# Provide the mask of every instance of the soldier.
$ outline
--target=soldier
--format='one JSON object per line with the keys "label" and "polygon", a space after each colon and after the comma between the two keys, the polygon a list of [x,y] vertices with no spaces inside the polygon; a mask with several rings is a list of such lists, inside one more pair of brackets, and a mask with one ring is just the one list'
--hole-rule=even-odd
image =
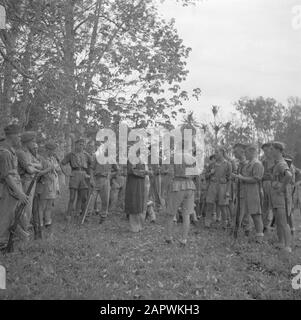
{"label": "soldier", "polygon": [[112,211],[116,211],[121,210],[122,212],[124,211],[125,191],[126,186],[127,166],[125,165],[116,165],[112,166],[113,174],[111,182],[110,209]]}
{"label": "soldier", "polygon": [[[9,227],[13,224],[15,216],[15,211],[18,203],[29,204],[29,199],[23,191],[21,180],[18,171],[18,159],[16,153],[15,148],[19,146],[20,141],[19,134],[20,130],[17,125],[10,125],[4,128],[5,136],[5,141],[1,140],[0,151],[0,212],[0,244],[6,246],[9,236]],[[20,226],[18,229],[21,230]]]}
{"label": "soldier", "polygon": [[36,193],[37,208],[38,214],[33,216],[36,217],[35,225],[37,229],[38,237],[42,238],[42,229],[45,228],[50,236],[52,235],[52,212],[54,205],[54,200],[58,197],[59,193],[59,174],[61,174],[61,169],[57,158],[55,153],[57,146],[54,141],[50,140],[45,145],[45,156],[42,160],[43,166],[43,170],[39,174],[41,177],[37,184]]}
{"label": "soldier", "polygon": [[180,240],[180,244],[184,246],[187,244],[187,240],[190,227],[190,218],[193,213],[194,215],[194,206],[195,192],[196,188],[193,180],[194,176],[188,175],[186,171],[189,166],[185,162],[184,156],[181,164],[172,164],[173,172],[173,178],[168,197],[167,202],[167,207],[166,214],[167,212],[166,231],[166,239],[165,239],[168,244],[172,243],[173,239],[173,232],[174,218],[177,214],[179,208],[181,207],[181,210],[183,221],[182,239]]}
{"label": "soldier", "polygon": [[240,181],[241,191],[240,205],[240,209],[242,212],[241,216],[251,216],[255,226],[257,242],[261,242],[264,236],[263,232],[263,228],[261,204],[262,198],[261,181],[263,176],[264,170],[262,163],[258,160],[257,155],[257,147],[251,144],[246,147],[245,153],[247,161],[248,161],[246,165],[241,168],[241,174],[231,174]]}
{"label": "soldier", "polygon": [[271,154],[275,161],[275,165],[273,169],[272,176],[272,182],[271,197],[273,210],[275,218],[276,225],[278,238],[279,242],[279,247],[290,253],[292,252],[291,245],[291,234],[287,219],[287,206],[286,197],[287,187],[290,182],[292,178],[292,175],[287,164],[283,158],[284,146],[281,142],[273,142],[271,148]]}
{"label": "soldier", "polygon": [[261,148],[264,152],[264,156],[262,160],[262,163],[264,167],[264,173],[262,181],[263,187],[263,209],[262,207],[263,213],[264,233],[268,234],[270,231],[271,225],[273,218],[273,212],[271,198],[271,183],[273,168],[275,164],[275,162],[271,155],[271,143],[264,143]]}
{"label": "soldier", "polygon": [[95,179],[95,187],[97,195],[95,205],[95,213],[100,216],[99,224],[102,224],[105,220],[108,214],[111,184],[110,183],[112,172],[112,167],[110,163],[105,164],[101,164],[95,159],[93,166],[93,171]]}
{"label": "soldier", "polygon": [[205,227],[209,228],[213,219],[213,213],[215,204],[221,211],[223,223],[223,229],[226,229],[228,225],[227,217],[228,213],[228,208],[230,196],[231,188],[231,179],[232,167],[230,162],[225,159],[225,152],[223,148],[217,148],[215,154],[216,161],[212,167],[210,171],[209,178],[209,185],[207,194],[206,199],[207,209],[205,223]]}
{"label": "soldier", "polygon": [[[31,182],[35,174],[39,172],[42,168],[41,164],[34,155],[36,146],[36,133],[32,131],[27,131],[29,132],[24,132],[21,136],[22,147],[17,150],[18,162],[19,168],[19,172],[23,186],[23,190],[27,190],[27,189]],[[35,192],[36,182],[29,196],[29,203],[26,207],[22,220],[22,225],[25,231],[29,231],[31,221],[32,217],[32,210],[33,200]]]}
{"label": "soldier", "polygon": [[246,156],[245,155],[246,145],[239,143],[238,143],[233,146],[233,153],[235,157],[239,162],[237,166],[232,175],[235,180],[235,190],[236,194],[235,198],[236,200],[235,207],[235,211],[234,209],[235,214],[232,218],[233,222],[233,226],[234,228],[235,219],[237,214],[238,214],[240,215],[239,228],[241,223],[242,226],[246,236],[250,235],[251,227],[251,219],[250,215],[247,214],[247,211],[245,214],[241,214],[241,209],[237,207],[243,197],[243,192],[240,180],[234,178],[234,174],[238,175],[242,174],[242,172],[244,168],[247,164]]}
{"label": "soldier", "polygon": [[288,165],[291,173],[292,174],[292,178],[290,182],[287,187],[286,193],[287,211],[287,216],[288,224],[289,224],[292,236],[294,236],[295,229],[294,224],[294,210],[293,195],[295,187],[296,177],[296,168],[292,162],[293,162],[293,160],[291,156],[286,154],[285,156],[284,154],[284,159]]}
{"label": "soldier", "polygon": [[74,203],[76,196],[77,196],[75,217],[79,217],[80,214],[85,210],[89,185],[94,185],[94,180],[92,168],[92,160],[88,153],[84,151],[85,142],[85,138],[80,138],[75,141],[75,151],[68,153],[65,157],[61,162],[62,165],[70,164],[72,172],[70,178],[69,183],[70,195],[68,207],[67,212],[67,219],[70,221],[72,218],[72,214]]}

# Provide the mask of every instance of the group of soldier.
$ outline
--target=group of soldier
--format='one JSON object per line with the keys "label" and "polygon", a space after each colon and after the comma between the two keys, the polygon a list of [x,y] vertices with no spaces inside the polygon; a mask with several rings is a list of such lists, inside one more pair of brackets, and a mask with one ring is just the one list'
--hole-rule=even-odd
{"label": "group of soldier", "polygon": [[[222,229],[238,231],[241,226],[246,236],[250,236],[253,225],[255,230],[255,242],[262,242],[265,234],[269,234],[275,224],[280,247],[287,252],[292,252],[292,236],[295,230],[293,220],[294,209],[299,205],[299,196],[298,170],[293,166],[291,158],[284,154],[284,145],[279,142],[266,143],[260,147],[264,154],[260,159],[257,145],[237,143],[232,148],[233,159],[229,157],[223,147],[217,147],[206,163],[203,171],[194,176],[188,175],[186,170],[189,166],[185,164],[165,164],[147,165],[140,162],[136,165],[100,164],[96,158],[97,147],[94,141],[86,142],[85,138],[75,139],[74,150],[68,153],[60,161],[57,155],[57,144],[51,140],[44,141],[43,145],[37,145],[36,132],[25,132],[21,134],[20,129],[17,125],[11,124],[4,129],[4,135],[0,142],[0,242],[3,246],[8,240],[10,228],[14,221],[17,205],[24,204],[25,208],[15,232],[16,238],[28,239],[33,232],[35,239],[52,236],[52,213],[55,202],[60,193],[59,176],[65,174],[64,166],[69,165],[71,169],[69,176],[69,200],[66,217],[67,223],[83,221],[93,214],[98,217],[101,225],[110,214],[125,211],[132,233],[141,231],[146,220],[156,223],[156,214],[163,212],[165,217],[165,241],[169,244],[174,241],[174,230],[175,222],[182,222],[182,234],[178,240],[184,247],[187,243],[191,222],[210,228],[218,223]],[[31,182],[34,181],[34,187],[28,193]]]}

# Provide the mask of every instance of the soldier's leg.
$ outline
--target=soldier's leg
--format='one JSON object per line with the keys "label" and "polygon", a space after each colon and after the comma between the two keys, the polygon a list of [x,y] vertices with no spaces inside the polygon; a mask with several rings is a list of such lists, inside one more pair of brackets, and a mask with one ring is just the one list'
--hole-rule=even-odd
{"label": "soldier's leg", "polygon": [[46,205],[44,213],[44,220],[45,228],[47,231],[49,237],[52,237],[52,212],[53,208],[54,200],[50,199],[48,200],[46,200]]}
{"label": "soldier's leg", "polygon": [[73,215],[74,204],[77,194],[77,189],[72,189],[74,188],[70,189],[69,188],[70,192],[68,205],[67,214],[67,219],[70,220],[72,219]]}
{"label": "soldier's leg", "polygon": [[184,198],[184,191],[177,191],[173,192],[170,192],[168,196],[167,206],[166,213],[166,222],[165,231],[166,241],[168,242],[172,241],[173,236],[174,218],[176,215],[179,207]]}
{"label": "soldier's leg", "polygon": [[222,224],[223,229],[226,229],[228,225],[228,219],[229,209],[227,205],[222,205],[218,206],[220,210],[221,214],[221,218]]}
{"label": "soldier's leg", "polygon": [[280,245],[284,245],[285,249],[286,247],[288,251],[291,251],[291,235],[290,228],[287,222],[286,213],[284,208],[278,208],[274,210],[275,215],[275,219],[277,230],[278,238]]}
{"label": "soldier's leg", "polygon": [[118,206],[118,199],[120,188],[115,186],[111,188],[110,197],[110,211],[116,211]]}
{"label": "soldier's leg", "polygon": [[39,195],[37,195],[34,197],[33,206],[33,212],[34,232],[34,236],[35,240],[43,238],[42,237],[42,232],[44,215],[45,205],[45,200],[41,199]]}
{"label": "soldier's leg", "polygon": [[79,189],[78,194],[78,196],[76,208],[76,215],[78,216],[83,213],[86,207],[88,194],[88,189]]}
{"label": "soldier's leg", "polygon": [[261,242],[263,238],[264,234],[263,232],[264,228],[262,217],[262,215],[260,214],[254,214],[251,216],[255,227],[256,233],[256,235],[257,241]]}
{"label": "soldier's leg", "polygon": [[182,237],[182,244],[186,244],[188,237],[190,226],[190,217],[191,215],[194,211],[194,191],[192,190],[185,190],[184,193],[184,197],[182,206],[183,210],[182,209],[183,221],[183,226]]}

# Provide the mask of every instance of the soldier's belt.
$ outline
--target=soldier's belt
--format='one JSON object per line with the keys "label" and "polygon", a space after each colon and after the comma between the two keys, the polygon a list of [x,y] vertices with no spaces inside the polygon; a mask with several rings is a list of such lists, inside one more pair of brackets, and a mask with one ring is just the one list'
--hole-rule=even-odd
{"label": "soldier's belt", "polygon": [[223,179],[211,178],[210,181],[211,182],[223,184],[227,184],[229,182],[225,179]]}

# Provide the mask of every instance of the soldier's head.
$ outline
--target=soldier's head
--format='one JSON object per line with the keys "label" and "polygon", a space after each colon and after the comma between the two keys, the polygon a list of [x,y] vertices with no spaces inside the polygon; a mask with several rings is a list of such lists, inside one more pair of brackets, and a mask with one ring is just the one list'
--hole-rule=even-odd
{"label": "soldier's head", "polygon": [[87,143],[86,150],[86,151],[91,155],[95,153],[95,142],[92,140],[91,140]]}
{"label": "soldier's head", "polygon": [[24,132],[21,136],[21,141],[22,145],[26,148],[31,152],[32,152],[33,154],[36,147],[36,133],[33,131],[26,131],[28,132]]}
{"label": "soldier's head", "polygon": [[245,155],[246,145],[245,145],[241,143],[236,143],[233,147],[233,153],[236,159],[240,160],[244,158]]}
{"label": "soldier's head", "polygon": [[285,145],[281,142],[276,141],[271,144],[271,149],[270,151],[271,155],[274,159],[278,159],[278,158],[282,157],[283,154],[285,149]]}
{"label": "soldier's head", "polygon": [[38,154],[38,150],[39,148],[37,143],[35,141],[32,145],[31,151],[34,156],[36,156]]}
{"label": "soldier's head", "polygon": [[261,147],[262,151],[263,150],[265,157],[267,157],[267,158],[271,157],[271,148],[272,144],[268,142],[269,143],[264,143]]}
{"label": "soldier's head", "polygon": [[246,159],[248,160],[252,160],[257,157],[257,146],[253,144],[249,144],[248,146],[247,144],[245,151]]}
{"label": "soldier's head", "polygon": [[83,138],[78,138],[75,142],[75,151],[78,152],[82,152],[84,150],[85,146],[85,139]]}
{"label": "soldier's head", "polygon": [[225,149],[222,147],[217,147],[215,150],[215,157],[217,161],[221,160],[225,158],[225,153],[226,155]]}
{"label": "soldier's head", "polygon": [[52,140],[49,140],[45,145],[45,150],[47,155],[50,156],[54,156],[57,148],[57,144]]}
{"label": "soldier's head", "polygon": [[15,124],[13,124],[6,126],[4,129],[5,136],[6,140],[7,140],[11,143],[13,147],[19,147],[20,143],[20,128],[19,126]]}

